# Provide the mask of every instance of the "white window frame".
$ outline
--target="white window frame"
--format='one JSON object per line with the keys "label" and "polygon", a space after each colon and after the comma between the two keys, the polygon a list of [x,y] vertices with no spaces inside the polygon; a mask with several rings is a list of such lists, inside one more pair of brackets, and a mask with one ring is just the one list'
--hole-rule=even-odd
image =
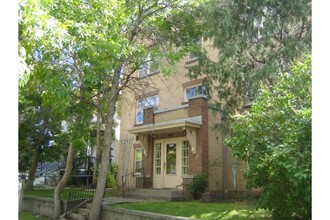
{"label": "white window frame", "polygon": [[148,57],[145,63],[143,63],[140,67],[138,71],[138,77],[144,77],[155,73],[160,71],[157,69],[152,69],[152,65],[157,62],[150,59],[150,57]]}
{"label": "white window frame", "polygon": [[162,144],[160,143],[156,143],[156,146],[154,152],[154,175],[158,175],[158,176],[162,174]]}
{"label": "white window frame", "polygon": [[[207,95],[207,90],[207,86],[202,84],[198,84],[196,85],[195,85],[184,88],[184,101],[188,101],[189,98],[199,95]],[[206,94],[202,93],[199,93],[194,95],[190,97],[188,97],[187,92],[188,89],[195,88],[197,89],[199,87],[205,87],[206,93]]]}
{"label": "white window frame", "polygon": [[[189,146],[190,146],[188,141],[183,141],[182,144],[182,173],[183,175],[188,174],[189,174]],[[184,164],[184,161],[187,160],[187,164]],[[186,151],[187,155],[184,154]],[[187,170],[187,172],[184,171]]]}
{"label": "white window frame", "polygon": [[[143,149],[142,147],[138,147],[134,149],[134,167],[135,175],[141,175],[141,171],[139,170],[138,172],[138,169],[141,169],[142,171],[143,166],[142,161],[143,153]],[[137,160],[137,156],[138,152],[136,151],[142,151],[138,153],[141,154],[141,160]],[[141,166],[142,167],[137,167],[137,162],[140,162]]]}
{"label": "white window frame", "polygon": [[[155,96],[150,96],[140,99],[137,100],[136,105],[136,124],[142,124],[143,122],[143,116],[144,118],[143,112],[145,108],[150,107],[154,107],[158,106],[159,99],[158,95],[153,95]],[[155,98],[154,97],[156,98],[156,103],[151,103],[151,98]],[[142,117],[141,120],[139,120],[140,118],[138,117]],[[142,102],[141,104],[138,102]]]}

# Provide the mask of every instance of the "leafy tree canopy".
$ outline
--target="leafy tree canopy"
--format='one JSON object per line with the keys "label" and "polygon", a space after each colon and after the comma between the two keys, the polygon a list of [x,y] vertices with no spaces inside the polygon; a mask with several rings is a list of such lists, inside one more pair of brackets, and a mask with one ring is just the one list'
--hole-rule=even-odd
{"label": "leafy tree canopy", "polygon": [[[90,138],[91,129],[90,125],[92,117],[91,111],[88,111],[89,106],[83,103],[72,100],[65,105],[58,101],[59,98],[63,97],[53,91],[54,98],[49,96],[45,99],[44,94],[49,91],[39,74],[35,72],[29,76],[28,83],[20,88],[19,93],[19,168],[22,172],[28,170],[33,158],[33,153],[37,146],[40,150],[40,161],[58,161],[65,154],[69,142],[72,142],[77,150],[84,150],[87,145],[88,138]],[[64,133],[62,121],[66,122],[67,128]],[[58,87],[58,91],[61,91],[61,87]]]}
{"label": "leafy tree canopy", "polygon": [[217,92],[220,100],[219,105],[225,109],[226,116],[232,114],[243,105],[252,103],[260,87],[261,82],[266,86],[271,86],[275,84],[278,76],[283,73],[291,71],[290,67],[296,62],[302,59],[304,54],[311,52],[311,25],[312,21],[310,0],[294,0],[290,1],[280,0],[272,0],[268,1],[260,0],[210,0],[197,10],[195,10],[195,14],[203,28],[199,36],[212,40],[214,47],[219,48],[219,55],[216,61],[213,61],[208,58],[206,51],[199,50],[199,60],[198,65],[191,66],[189,76],[194,77],[205,75],[209,77],[210,88]]}
{"label": "leafy tree canopy", "polygon": [[[43,106],[51,106],[64,117],[75,116],[78,111],[74,110],[70,111],[72,104],[82,103],[94,107],[101,116],[102,120],[105,125],[104,134],[103,154],[97,188],[90,215],[90,219],[97,219],[100,211],[104,188],[105,179],[108,167],[108,158],[111,142],[111,135],[116,105],[120,91],[128,86],[130,81],[140,84],[138,80],[134,81],[133,73],[149,60],[157,61],[162,72],[166,74],[174,72],[175,63],[184,56],[188,46],[183,44],[183,40],[176,40],[175,33],[180,33],[182,39],[189,35],[186,30],[178,31],[181,24],[175,26],[175,22],[168,22],[171,15],[197,5],[200,1],[164,0],[152,0],[148,1],[142,0],[132,1],[122,0],[106,1],[100,0],[86,1],[78,0],[66,1],[40,0],[33,2],[26,0],[21,0],[19,16],[21,58],[25,70],[37,75],[45,91],[41,94]],[[21,86],[26,85],[26,74],[23,74]],[[168,33],[175,30],[172,35]]]}
{"label": "leafy tree canopy", "polygon": [[246,161],[248,165],[245,176],[248,188],[257,187],[263,190],[260,202],[260,207],[272,210],[274,219],[290,219],[294,216],[302,217],[302,219],[311,219],[311,118],[312,114],[311,103],[311,56],[307,56],[304,63],[300,63],[292,67],[291,73],[284,73],[280,74],[278,81],[273,87],[263,87],[259,96],[249,112],[235,117],[235,122],[233,128],[233,136],[225,141],[237,158]]}

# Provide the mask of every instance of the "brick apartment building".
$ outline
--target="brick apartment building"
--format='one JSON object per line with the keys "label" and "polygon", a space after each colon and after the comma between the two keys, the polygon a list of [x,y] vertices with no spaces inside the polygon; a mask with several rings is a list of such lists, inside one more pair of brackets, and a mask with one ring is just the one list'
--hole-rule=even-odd
{"label": "brick apartment building", "polygon": [[[206,78],[192,79],[186,78],[187,71],[186,67],[197,63],[195,58],[190,55],[177,64],[178,74],[171,76],[164,76],[158,69],[147,68],[137,71],[136,76],[139,81],[140,89],[130,90],[124,90],[122,95],[120,123],[120,133],[118,161],[119,172],[118,177],[134,172],[137,179],[143,173],[144,181],[143,188],[171,188],[182,189],[182,184],[201,174],[208,174],[208,192],[247,192],[243,178],[242,168],[246,167],[245,163],[233,159],[229,150],[223,143],[223,134],[218,130],[212,129],[215,123],[221,123],[222,115],[221,110],[217,109],[208,104],[217,96],[208,92],[207,88],[203,83]],[[203,47],[208,49],[211,59],[216,59],[218,51],[203,41]],[[120,187],[122,179],[119,177]]]}

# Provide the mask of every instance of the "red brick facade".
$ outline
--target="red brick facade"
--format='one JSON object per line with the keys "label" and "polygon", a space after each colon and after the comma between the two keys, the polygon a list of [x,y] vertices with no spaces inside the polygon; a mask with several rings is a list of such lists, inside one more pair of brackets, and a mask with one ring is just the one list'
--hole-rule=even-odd
{"label": "red brick facade", "polygon": [[[202,118],[202,124],[200,128],[196,130],[196,154],[193,154],[190,149],[189,156],[189,175],[194,176],[199,175],[203,173],[208,173],[208,168],[209,164],[208,155],[208,117],[207,98],[204,96],[199,96],[189,100],[188,105],[188,117],[201,116]],[[149,135],[148,138],[148,156],[143,155],[143,159],[142,161],[144,169],[144,173],[146,177],[145,188],[152,187],[153,170],[154,148],[154,140],[159,139],[175,138],[180,137],[185,137],[185,131],[177,131],[179,132],[171,133],[157,134],[153,136]],[[144,111],[144,118],[143,125],[154,123],[154,108],[146,108]]]}
{"label": "red brick facade", "polygon": [[144,124],[150,124],[154,123],[154,112],[152,107],[151,107],[144,109],[143,125]]}
{"label": "red brick facade", "polygon": [[199,96],[201,97],[190,99],[189,101],[188,116],[190,117],[202,115],[202,124],[201,128],[197,129],[196,154],[189,153],[189,174],[194,176],[200,174],[208,172],[208,115],[207,102],[207,98],[203,96]]}

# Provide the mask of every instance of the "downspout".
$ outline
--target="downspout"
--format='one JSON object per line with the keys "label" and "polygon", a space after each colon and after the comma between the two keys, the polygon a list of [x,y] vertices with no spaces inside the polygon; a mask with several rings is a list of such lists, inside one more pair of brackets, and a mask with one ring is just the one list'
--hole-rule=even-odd
{"label": "downspout", "polygon": [[233,180],[234,191],[236,192],[237,186],[237,163],[238,163],[236,159],[235,158],[232,162],[232,166]]}
{"label": "downspout", "polygon": [[[223,192],[225,196],[226,190],[226,146],[225,148],[224,143],[222,143],[222,153],[223,169]],[[225,140],[223,139],[224,135],[222,133],[222,141]]]}
{"label": "downspout", "polygon": [[[226,189],[226,174],[227,176],[226,171],[226,146],[224,144],[224,136],[225,138],[224,131],[225,133],[224,127],[221,132],[222,140],[222,153],[223,169],[223,194],[225,197]],[[221,123],[223,124],[225,120],[224,116],[222,116],[221,119]],[[224,114],[224,110],[222,109],[220,110],[222,114]]]}

